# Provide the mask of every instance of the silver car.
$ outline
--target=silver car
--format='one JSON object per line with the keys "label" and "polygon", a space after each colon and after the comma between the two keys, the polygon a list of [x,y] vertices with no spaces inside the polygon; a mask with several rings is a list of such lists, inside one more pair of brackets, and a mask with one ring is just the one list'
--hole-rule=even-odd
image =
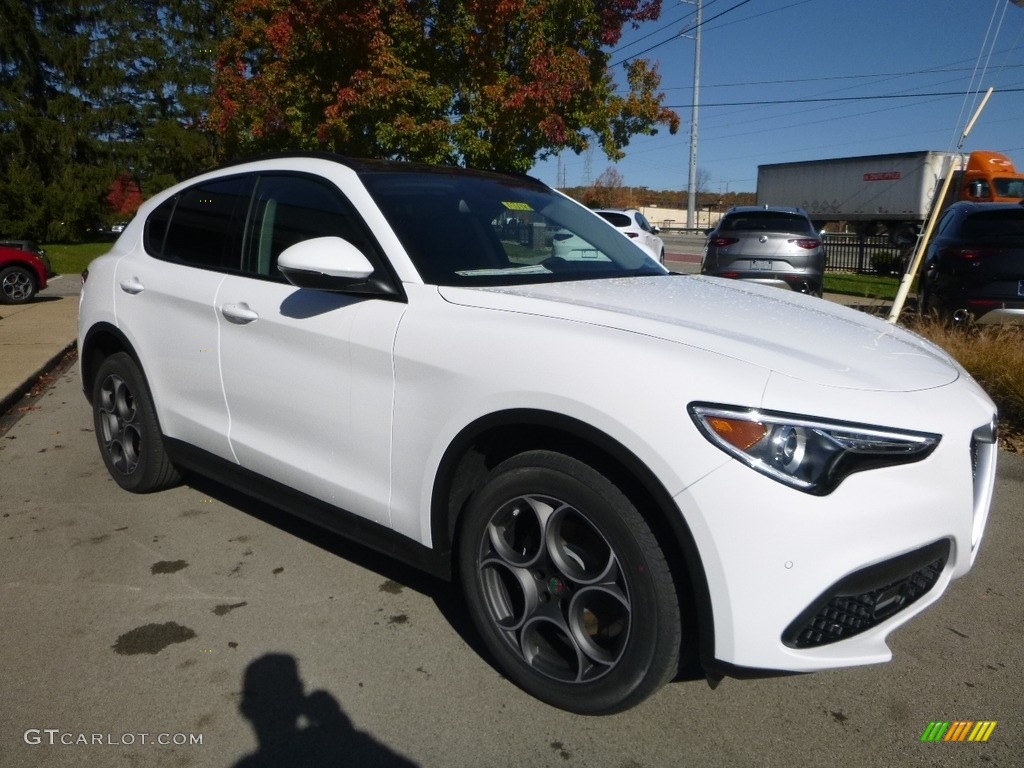
{"label": "silver car", "polygon": [[806,212],[801,208],[744,206],[732,208],[724,214],[717,227],[709,232],[701,265],[701,274],[745,280],[821,296],[825,258],[823,242]]}

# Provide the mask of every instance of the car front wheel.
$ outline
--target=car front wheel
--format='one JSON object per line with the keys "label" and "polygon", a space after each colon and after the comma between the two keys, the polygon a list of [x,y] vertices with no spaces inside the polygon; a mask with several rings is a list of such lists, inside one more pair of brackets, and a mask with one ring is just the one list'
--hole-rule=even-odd
{"label": "car front wheel", "polygon": [[0,271],[0,303],[11,304],[24,303],[32,299],[36,292],[36,282],[29,270],[19,266],[9,266]]}
{"label": "car front wheel", "polygon": [[606,714],[627,709],[653,693],[677,673],[682,629],[676,589],[663,553],[645,520],[618,487],[595,469],[566,455],[545,451],[529,451],[497,465],[470,501],[462,523],[458,545],[459,575],[473,619],[487,647],[510,679],[529,693],[557,707],[582,714]]}
{"label": "car front wheel", "polygon": [[92,401],[96,436],[103,459],[111,476],[123,489],[138,493],[144,493],[164,489],[180,482],[180,475],[167,456],[152,400],[144,378],[134,360],[127,353],[119,352],[108,357],[100,366],[94,381]]}

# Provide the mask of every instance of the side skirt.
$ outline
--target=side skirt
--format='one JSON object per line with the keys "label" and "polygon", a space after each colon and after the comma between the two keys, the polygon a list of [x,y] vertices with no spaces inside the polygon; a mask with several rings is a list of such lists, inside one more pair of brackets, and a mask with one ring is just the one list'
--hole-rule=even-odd
{"label": "side skirt", "polygon": [[450,552],[436,551],[395,532],[391,529],[288,487],[179,440],[164,437],[165,447],[173,462],[180,467],[222,483],[236,491],[269,504],[297,517],[435,576],[450,581],[452,577]]}

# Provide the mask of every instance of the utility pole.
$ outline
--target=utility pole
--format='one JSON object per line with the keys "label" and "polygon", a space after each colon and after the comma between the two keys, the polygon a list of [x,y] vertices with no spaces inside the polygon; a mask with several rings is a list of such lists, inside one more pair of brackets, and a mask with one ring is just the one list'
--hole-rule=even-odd
{"label": "utility pole", "polygon": [[699,96],[702,20],[702,0],[696,0],[695,52],[694,63],[694,79],[691,123],[688,198],[687,219],[686,228],[694,228],[696,204],[698,121],[698,108]]}

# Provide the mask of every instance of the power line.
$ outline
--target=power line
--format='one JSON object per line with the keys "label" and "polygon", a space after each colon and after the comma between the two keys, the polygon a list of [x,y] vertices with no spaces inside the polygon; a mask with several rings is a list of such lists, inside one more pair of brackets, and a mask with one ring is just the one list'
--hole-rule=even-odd
{"label": "power line", "polygon": [[[869,96],[832,97],[792,99],[702,103],[702,106],[709,107],[754,106],[780,105],[806,103],[837,102],[848,102],[893,99],[964,96],[969,93],[965,91],[951,91],[946,92],[877,95]],[[674,104],[665,106],[670,109],[689,109],[693,104]],[[1024,92],[1024,88],[1001,88],[1000,93]]]}
{"label": "power line", "polygon": [[[974,72],[974,67],[958,67],[956,68],[937,68],[911,71],[887,73],[873,73],[846,75],[839,75],[809,78],[778,79],[763,81],[756,81],[710,84],[702,84],[702,88],[725,88],[767,85],[789,85],[794,84],[845,80],[879,78],[892,78],[918,75],[966,72]],[[1008,64],[989,67],[990,70],[1008,70],[1024,68],[1024,64]],[[659,90],[669,91],[692,90],[692,86],[663,87]]]}
{"label": "power line", "polygon": [[[608,66],[616,66],[620,64],[628,62],[641,56],[672,41],[689,32],[694,32],[697,28],[697,24],[672,37],[651,46],[633,55],[612,63]],[[712,17],[702,20],[699,26],[703,27],[707,23],[723,16],[752,1],[750,0],[741,0],[739,3]],[[807,0],[801,0],[803,3]]]}
{"label": "power line", "polygon": [[[682,33],[676,34],[643,50],[638,53],[613,62],[609,66],[613,67],[630,61],[671,42],[686,34],[695,30],[697,26],[685,29]],[[735,24],[751,20],[766,15],[786,10],[793,7],[811,2],[813,0],[798,0],[788,5],[772,9],[740,19],[735,20],[729,23]],[[694,14],[690,13],[677,21],[663,26],[640,38],[617,49],[617,53],[658,33]],[[716,15],[706,19],[701,22],[702,27],[711,22],[750,2],[752,0],[742,0],[742,1]],[[724,24],[713,28],[718,29],[729,25]],[[718,0],[711,0],[705,5],[710,5]]]}

